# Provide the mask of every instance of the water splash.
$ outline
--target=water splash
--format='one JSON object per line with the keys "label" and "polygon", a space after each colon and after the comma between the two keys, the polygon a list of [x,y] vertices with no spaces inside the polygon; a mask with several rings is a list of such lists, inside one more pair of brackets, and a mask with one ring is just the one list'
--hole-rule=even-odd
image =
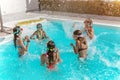
{"label": "water splash", "polygon": [[116,78],[115,76],[115,80],[119,80],[120,79],[120,75],[119,74]]}
{"label": "water splash", "polygon": [[105,63],[106,66],[116,68],[120,70],[120,66],[119,68],[120,64],[120,61],[112,62],[107,59],[100,54],[99,53],[100,59],[101,61]]}
{"label": "water splash", "polygon": [[90,78],[88,76],[84,75],[84,80],[90,80]]}
{"label": "water splash", "polygon": [[72,21],[65,21],[63,22],[63,26],[64,32],[65,32],[67,37],[71,39],[72,37],[72,31],[73,33],[72,29],[73,23]]}
{"label": "water splash", "polygon": [[116,54],[120,56],[120,46],[116,45],[115,46],[114,51],[115,49]]}
{"label": "water splash", "polygon": [[97,52],[97,50],[96,46],[91,46],[90,48],[89,46],[88,53],[88,59],[92,60],[93,58],[94,60],[94,56]]}
{"label": "water splash", "polygon": [[73,31],[78,30],[83,30],[83,24],[79,22],[69,21],[65,21],[63,22],[63,26],[64,32],[65,32],[67,37],[71,39],[72,37]]}

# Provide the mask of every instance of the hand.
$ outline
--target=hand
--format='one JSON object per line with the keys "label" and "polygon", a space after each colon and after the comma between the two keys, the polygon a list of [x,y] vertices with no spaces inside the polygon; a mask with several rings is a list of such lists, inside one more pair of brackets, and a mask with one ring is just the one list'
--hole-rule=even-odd
{"label": "hand", "polygon": [[73,48],[74,44],[73,43],[70,44]]}
{"label": "hand", "polygon": [[30,42],[29,36],[25,36],[25,40],[28,42]]}
{"label": "hand", "polygon": [[36,38],[30,37],[30,39],[34,39]]}

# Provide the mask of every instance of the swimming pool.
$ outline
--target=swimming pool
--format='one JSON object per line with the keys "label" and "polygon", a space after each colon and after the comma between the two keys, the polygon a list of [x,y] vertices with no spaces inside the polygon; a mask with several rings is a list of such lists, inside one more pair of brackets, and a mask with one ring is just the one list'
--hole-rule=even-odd
{"label": "swimming pool", "polygon": [[[45,68],[47,67],[43,66],[40,66],[40,62],[39,55],[43,53],[45,53],[46,47],[46,41],[44,41],[41,43],[36,42],[32,40],[31,40],[29,49],[28,54],[22,57],[23,58],[18,58],[18,54],[16,49],[14,48],[13,43],[12,41],[3,45],[0,45],[0,80],[119,80],[120,78],[120,32],[120,28],[116,28],[111,26],[99,25],[94,24],[95,38],[92,42],[88,40],[89,46],[88,53],[88,57],[86,61],[82,62],[78,61],[77,57],[78,56],[74,54],[71,46],[70,45],[71,42],[75,43],[71,36],[72,33],[71,28],[73,22],[71,21],[58,21],[53,20],[43,23],[44,29],[49,37],[54,41],[60,52],[60,56],[62,60],[62,63],[58,64],[56,69],[51,71]],[[36,29],[35,26],[33,27],[28,27],[29,30],[34,30]],[[30,34],[29,35],[32,33],[30,32],[29,31]]]}

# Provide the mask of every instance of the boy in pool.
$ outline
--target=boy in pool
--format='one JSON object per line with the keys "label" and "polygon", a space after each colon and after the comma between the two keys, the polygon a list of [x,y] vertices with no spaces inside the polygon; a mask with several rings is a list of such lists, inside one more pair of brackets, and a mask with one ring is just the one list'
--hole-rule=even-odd
{"label": "boy in pool", "polygon": [[46,62],[48,68],[54,68],[57,63],[60,62],[60,58],[58,49],[56,47],[54,42],[53,41],[49,41],[47,44],[47,50],[46,54],[42,54],[40,57],[41,61],[41,63],[43,66]]}
{"label": "boy in pool", "polygon": [[[41,40],[48,38],[46,35],[45,31],[42,29],[42,24],[38,23],[37,26],[37,30],[31,35],[30,39],[34,39]],[[35,37],[36,35],[36,39]]]}
{"label": "boy in pool", "polygon": [[83,33],[79,30],[75,30],[77,31],[74,31],[73,35],[75,35],[74,38],[76,41],[76,47],[75,45],[71,43],[72,48],[73,46],[74,53],[79,55],[79,58],[86,58],[87,54],[87,49],[88,47],[86,39],[82,34]]}

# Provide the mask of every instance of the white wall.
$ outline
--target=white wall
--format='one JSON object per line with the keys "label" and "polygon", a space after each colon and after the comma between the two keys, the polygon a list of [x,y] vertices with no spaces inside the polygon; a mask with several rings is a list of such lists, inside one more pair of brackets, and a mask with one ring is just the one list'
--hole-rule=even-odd
{"label": "white wall", "polygon": [[[28,0],[0,0],[0,5],[1,5],[1,12],[2,12],[2,15],[5,15],[5,14],[17,13],[17,12],[25,12],[26,10],[33,10],[33,9],[36,9],[36,10],[39,9],[37,4],[38,4],[38,1],[37,0],[29,0],[29,3],[28,3]],[[26,9],[29,8],[29,9]],[[28,6],[30,6],[28,7]]]}
{"label": "white wall", "polygon": [[27,11],[29,11],[39,10],[38,0],[26,0],[26,3],[27,7],[26,5]]}

